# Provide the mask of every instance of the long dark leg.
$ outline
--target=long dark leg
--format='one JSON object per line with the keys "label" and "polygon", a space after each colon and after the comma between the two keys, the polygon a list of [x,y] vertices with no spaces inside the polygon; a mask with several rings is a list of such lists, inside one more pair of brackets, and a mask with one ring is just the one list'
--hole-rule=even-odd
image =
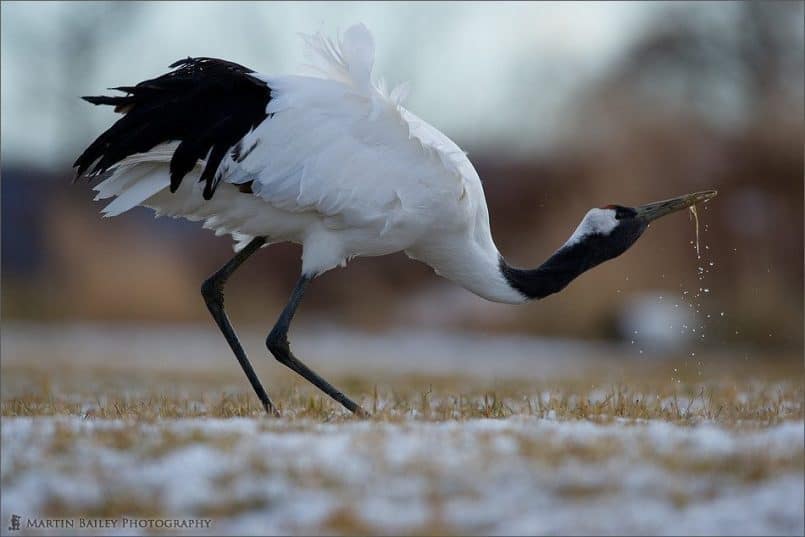
{"label": "long dark leg", "polygon": [[224,309],[223,287],[229,277],[242,263],[262,246],[267,241],[262,237],[257,237],[250,242],[219,270],[206,280],[201,287],[201,293],[211,314],[230,346],[262,404],[269,414],[278,415],[277,411],[258,378],[244,351]]}
{"label": "long dark leg", "polygon": [[321,377],[296,358],[290,350],[287,335],[289,327],[307,285],[310,280],[307,276],[302,275],[296,284],[289,301],[283,310],[277,322],[269,334],[266,340],[267,347],[277,360],[302,376],[356,415],[363,416],[370,415],[366,411]]}

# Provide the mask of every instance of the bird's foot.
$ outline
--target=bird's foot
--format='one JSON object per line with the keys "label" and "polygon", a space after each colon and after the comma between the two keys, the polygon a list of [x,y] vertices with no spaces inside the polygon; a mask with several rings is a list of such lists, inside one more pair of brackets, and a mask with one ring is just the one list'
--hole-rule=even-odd
{"label": "bird's foot", "polygon": [[269,417],[278,418],[282,417],[280,412],[272,403],[268,402],[263,404],[265,410]]}

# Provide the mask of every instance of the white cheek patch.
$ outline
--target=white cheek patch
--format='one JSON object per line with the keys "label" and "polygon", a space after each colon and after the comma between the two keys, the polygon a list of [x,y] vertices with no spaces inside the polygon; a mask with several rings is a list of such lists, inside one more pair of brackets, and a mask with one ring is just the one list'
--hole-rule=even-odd
{"label": "white cheek patch", "polygon": [[590,210],[585,216],[582,221],[568,240],[565,245],[571,245],[579,242],[586,237],[593,234],[598,234],[607,235],[613,231],[618,224],[616,217],[616,211],[613,209],[602,209],[596,208]]}

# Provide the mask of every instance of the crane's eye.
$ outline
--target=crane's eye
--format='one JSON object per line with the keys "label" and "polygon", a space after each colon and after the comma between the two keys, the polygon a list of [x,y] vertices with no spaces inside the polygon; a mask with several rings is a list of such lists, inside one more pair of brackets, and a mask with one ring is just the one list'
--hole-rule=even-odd
{"label": "crane's eye", "polygon": [[616,219],[620,220],[624,219],[628,219],[636,217],[637,212],[634,208],[618,206],[616,209]]}

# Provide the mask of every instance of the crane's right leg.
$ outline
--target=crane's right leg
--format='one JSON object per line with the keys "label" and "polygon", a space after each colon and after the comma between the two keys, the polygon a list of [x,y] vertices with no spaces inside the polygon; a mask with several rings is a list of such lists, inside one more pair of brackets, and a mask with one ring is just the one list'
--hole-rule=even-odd
{"label": "crane's right leg", "polygon": [[257,237],[251,241],[242,249],[219,270],[207,279],[201,286],[201,293],[212,316],[226,339],[254,389],[263,406],[268,413],[277,416],[278,412],[264,389],[246,355],[232,326],[224,310],[223,287],[229,277],[244,261],[266,243],[265,237]]}

